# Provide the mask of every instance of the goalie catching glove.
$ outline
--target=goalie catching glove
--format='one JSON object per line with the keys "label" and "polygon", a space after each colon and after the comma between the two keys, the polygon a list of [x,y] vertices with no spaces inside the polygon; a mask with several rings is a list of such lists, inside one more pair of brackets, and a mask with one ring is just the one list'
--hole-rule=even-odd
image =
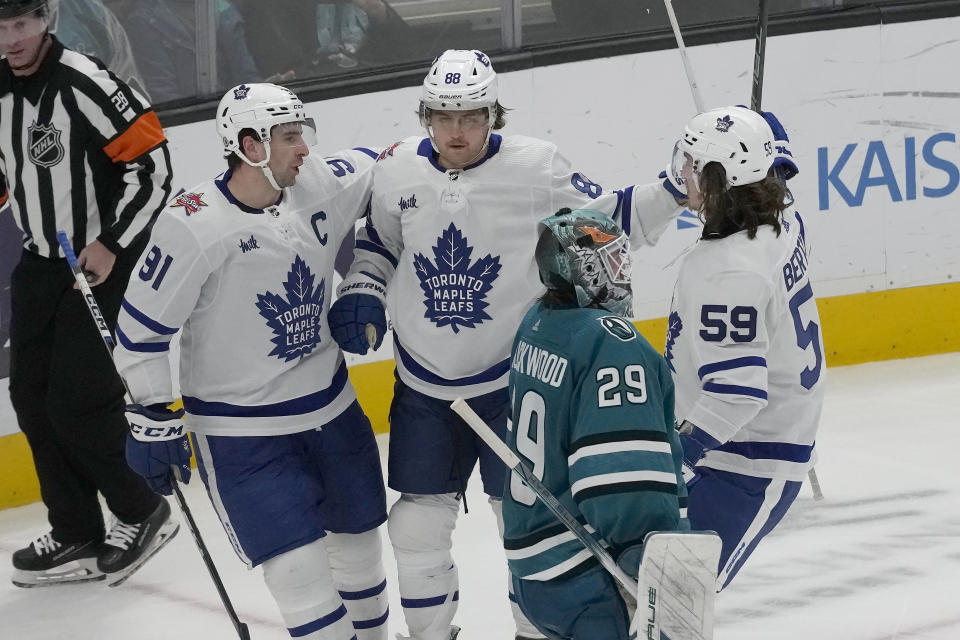
{"label": "goalie catching glove", "polygon": [[147,406],[136,404],[126,405],[126,417],[131,428],[126,445],[126,458],[129,466],[144,479],[152,490],[163,495],[172,494],[171,474],[175,473],[179,482],[188,483],[191,473],[190,462],[191,450],[183,420],[184,410],[170,411],[163,402]]}

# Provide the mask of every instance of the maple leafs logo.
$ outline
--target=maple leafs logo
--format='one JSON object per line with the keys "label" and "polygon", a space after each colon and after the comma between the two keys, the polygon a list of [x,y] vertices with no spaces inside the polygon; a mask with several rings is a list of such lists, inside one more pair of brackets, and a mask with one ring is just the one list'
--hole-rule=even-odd
{"label": "maple leafs logo", "polygon": [[435,263],[421,253],[415,254],[413,264],[425,296],[424,303],[426,310],[424,316],[439,327],[448,326],[457,334],[462,327],[473,328],[484,320],[492,319],[485,310],[489,303],[485,299],[498,275],[501,267],[500,256],[494,257],[489,254],[470,265],[470,259],[473,249],[460,231],[452,222],[438,239],[437,244],[433,248]]}
{"label": "maple leafs logo", "polygon": [[679,315],[676,311],[672,311],[669,316],[668,321],[668,331],[664,354],[667,363],[672,372],[677,373],[672,361],[674,357],[672,351],[674,345],[682,330],[683,325]]}
{"label": "maple leafs logo", "polygon": [[320,343],[320,330],[323,313],[325,290],[325,280],[321,279],[316,288],[313,287],[314,277],[307,264],[297,255],[283,285],[286,297],[268,291],[257,295],[257,305],[260,315],[264,317],[275,335],[270,341],[276,346],[267,354],[288,361],[307,355]]}

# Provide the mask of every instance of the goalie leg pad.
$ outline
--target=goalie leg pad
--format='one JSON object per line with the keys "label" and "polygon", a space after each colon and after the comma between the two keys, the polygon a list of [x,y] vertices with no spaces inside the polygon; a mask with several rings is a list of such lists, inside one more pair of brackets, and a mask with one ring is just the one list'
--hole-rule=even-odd
{"label": "goalie leg pad", "polygon": [[291,636],[313,640],[350,640],[354,635],[354,630],[342,600],[333,585],[332,575],[324,540],[320,539],[276,556],[263,563],[264,580],[276,603]]}
{"label": "goalie leg pad", "polygon": [[387,621],[389,611],[385,572],[382,560],[382,543],[379,528],[358,534],[329,533],[325,538],[333,580],[352,621],[358,640],[387,640]]}
{"label": "goalie leg pad", "polygon": [[451,622],[458,607],[458,573],[451,554],[452,536],[459,510],[459,502],[453,493],[432,495],[404,494],[391,508],[388,519],[388,530],[397,563],[399,587],[404,614],[411,636],[415,640],[445,640],[450,636]]}
{"label": "goalie leg pad", "polygon": [[721,539],[712,532],[651,532],[645,537],[642,561],[639,570],[637,609],[631,624],[631,638],[659,640],[663,636],[676,640],[711,640],[713,636],[713,619],[717,567],[721,549]]}

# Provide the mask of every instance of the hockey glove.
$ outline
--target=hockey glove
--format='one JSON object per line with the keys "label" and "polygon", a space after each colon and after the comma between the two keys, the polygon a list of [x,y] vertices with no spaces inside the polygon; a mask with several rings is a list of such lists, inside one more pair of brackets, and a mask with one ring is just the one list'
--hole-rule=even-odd
{"label": "hockey glove", "polygon": [[674,146],[673,155],[670,164],[658,176],[662,181],[662,187],[679,201],[686,201],[688,197],[684,179],[682,174],[682,170],[685,163],[685,154],[680,148],[680,141],[678,140]]}
{"label": "hockey glove", "polygon": [[127,405],[126,416],[131,429],[126,446],[126,458],[129,466],[144,479],[152,490],[163,495],[171,495],[174,472],[182,483],[188,483],[191,475],[190,461],[191,449],[182,419],[184,410],[170,411],[163,402],[146,406],[137,404]]}
{"label": "hockey glove", "polygon": [[365,327],[370,323],[376,328],[376,340],[372,347],[375,351],[381,345],[386,331],[386,318],[383,304],[379,297],[369,294],[354,293],[341,296],[332,304],[328,316],[328,320],[332,337],[345,352],[365,355],[370,347]]}
{"label": "hockey glove", "polygon": [[698,427],[685,420],[678,428],[680,441],[683,449],[682,473],[689,489],[701,476],[695,467],[707,452],[719,446],[720,442]]}
{"label": "hockey glove", "polygon": [[[761,114],[771,128],[774,135],[775,145],[775,158],[772,166],[780,177],[785,181],[789,180],[799,173],[799,169],[794,160],[794,157],[789,145],[789,137],[780,121],[772,112],[766,111],[760,111]],[[746,108],[748,108],[744,105],[737,105]]]}

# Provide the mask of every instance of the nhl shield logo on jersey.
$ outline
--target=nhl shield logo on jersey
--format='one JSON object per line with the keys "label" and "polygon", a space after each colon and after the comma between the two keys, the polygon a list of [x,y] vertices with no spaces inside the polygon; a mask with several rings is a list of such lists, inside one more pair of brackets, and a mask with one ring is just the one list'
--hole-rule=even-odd
{"label": "nhl shield logo on jersey", "polygon": [[316,288],[313,286],[315,278],[307,265],[298,255],[292,265],[286,280],[283,284],[285,296],[267,291],[257,295],[257,305],[260,315],[265,318],[274,335],[271,341],[275,346],[267,355],[290,361],[308,354],[320,343],[320,331],[325,295],[325,280],[321,279]]}
{"label": "nhl shield logo on jersey", "polygon": [[463,327],[473,328],[484,320],[492,319],[484,310],[489,304],[485,299],[498,275],[501,267],[500,258],[488,255],[470,264],[473,248],[452,222],[438,239],[433,251],[436,263],[420,253],[415,254],[413,264],[425,296],[424,303],[426,310],[424,316],[440,327],[449,326],[455,334]]}
{"label": "nhl shield logo on jersey", "polygon": [[203,193],[180,193],[169,205],[170,208],[176,208],[183,207],[187,216],[197,213],[203,207],[209,206],[202,199]]}
{"label": "nhl shield logo on jersey", "polygon": [[64,158],[64,148],[61,141],[61,131],[51,124],[38,124],[34,122],[28,126],[29,159],[37,166],[49,168],[59,163]]}

